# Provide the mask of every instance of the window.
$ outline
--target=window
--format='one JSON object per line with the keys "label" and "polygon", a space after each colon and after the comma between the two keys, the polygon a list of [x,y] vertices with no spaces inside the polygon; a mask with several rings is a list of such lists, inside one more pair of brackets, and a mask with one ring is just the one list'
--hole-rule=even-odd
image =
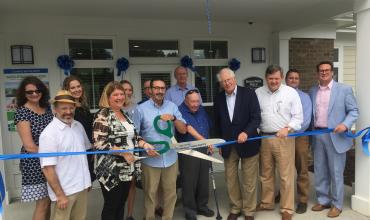
{"label": "window", "polygon": [[227,59],[228,57],[228,42],[226,41],[203,41],[205,40],[199,41],[198,40],[193,42],[193,55],[195,59]]}
{"label": "window", "polygon": [[71,75],[77,75],[81,80],[85,89],[85,93],[90,109],[98,109],[100,97],[106,84],[114,80],[114,76],[115,64],[113,58],[114,50],[113,45],[113,39],[102,38],[96,37],[99,39],[92,38],[88,39],[78,38],[80,37],[74,38],[68,40],[67,38],[69,54],[75,61],[75,66],[71,71]]}
{"label": "window", "polygon": [[333,51],[333,62],[338,62],[339,60],[339,49],[338,48],[334,48]]}
{"label": "window", "polygon": [[99,104],[100,97],[106,84],[107,84],[115,79],[114,78],[113,68],[75,68],[71,70],[71,75],[75,75],[79,77],[81,80],[83,84],[85,90],[85,94],[86,96],[91,109],[97,109],[99,108],[98,104]]}
{"label": "window", "polygon": [[113,41],[110,39],[70,39],[68,40],[69,46],[69,53],[72,59],[77,60],[113,60]]}
{"label": "window", "polygon": [[214,99],[221,90],[220,87],[217,77],[217,73],[223,68],[227,66],[199,66],[197,67],[197,71],[195,74],[195,86],[199,89],[202,99],[204,103],[212,103]]}
{"label": "window", "polygon": [[132,57],[179,57],[178,41],[176,40],[129,40],[129,56]]}
{"label": "window", "polygon": [[150,80],[160,79],[164,81],[167,87],[171,86],[171,77],[170,73],[141,73],[141,87],[142,85],[141,98],[144,99],[146,97],[143,90],[143,85],[145,81]]}

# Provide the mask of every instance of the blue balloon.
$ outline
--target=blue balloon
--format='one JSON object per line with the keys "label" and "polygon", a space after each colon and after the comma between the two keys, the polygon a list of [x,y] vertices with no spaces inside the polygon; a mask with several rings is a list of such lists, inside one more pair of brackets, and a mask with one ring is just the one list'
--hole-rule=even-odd
{"label": "blue balloon", "polygon": [[57,59],[57,63],[60,68],[64,70],[65,75],[69,75],[70,72],[74,66],[74,64],[75,64],[73,60],[70,56],[66,55],[59,55]]}
{"label": "blue balloon", "polygon": [[234,71],[234,72],[238,70],[240,67],[240,63],[241,65],[240,61],[235,58],[232,58],[229,62],[228,64],[230,69]]}
{"label": "blue balloon", "polygon": [[192,58],[191,58],[187,55],[183,57],[182,57],[180,61],[181,62],[181,66],[186,67],[184,68],[188,68],[194,72],[196,72],[196,70],[194,66],[193,67],[193,62]]}
{"label": "blue balloon", "polygon": [[116,63],[116,67],[118,70],[117,76],[120,76],[122,71],[125,72],[126,72],[129,67],[129,61],[124,57],[122,57],[118,59]]}

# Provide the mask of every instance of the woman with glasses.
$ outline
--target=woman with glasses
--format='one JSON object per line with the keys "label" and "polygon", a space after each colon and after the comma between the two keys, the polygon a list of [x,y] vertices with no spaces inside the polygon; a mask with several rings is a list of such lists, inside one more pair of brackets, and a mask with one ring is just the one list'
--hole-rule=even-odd
{"label": "woman with glasses", "polygon": [[[37,153],[38,151],[39,136],[46,126],[52,121],[53,117],[48,101],[49,97],[49,92],[45,84],[41,80],[34,76],[30,76],[23,79],[17,91],[16,97],[17,103],[17,107],[15,115],[15,122],[17,130],[22,142],[21,154]],[[40,161],[37,157],[30,159],[20,159],[20,170],[22,174],[22,179],[21,202],[29,202],[36,201],[36,207],[33,214],[33,220],[45,220],[50,218],[50,201],[47,189],[46,180],[41,170]]]}

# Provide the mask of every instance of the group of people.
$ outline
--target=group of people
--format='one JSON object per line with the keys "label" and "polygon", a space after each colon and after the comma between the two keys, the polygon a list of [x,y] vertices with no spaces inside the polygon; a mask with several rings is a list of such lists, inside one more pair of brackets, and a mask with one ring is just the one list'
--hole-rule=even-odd
{"label": "group of people", "polygon": [[[256,211],[273,210],[276,198],[280,198],[280,208],[282,219],[291,219],[293,214],[306,212],[309,193],[308,160],[309,150],[309,138],[305,136],[294,138],[286,136],[293,132],[303,132],[309,129],[335,128],[333,133],[314,136],[312,142],[317,202],[311,209],[318,212],[329,208],[328,217],[339,217],[343,207],[343,174],[347,150],[353,145],[342,133],[350,129],[358,117],[358,109],[351,87],[333,81],[333,64],[325,61],[317,64],[318,84],[312,88],[309,95],[299,90],[300,73],[292,68],[285,76],[286,85],[282,84],[284,77],[282,68],[276,65],[270,65],[265,72],[266,85],[255,90],[238,86],[234,72],[227,68],[222,69],[217,76],[222,90],[214,100],[214,120],[210,119],[202,105],[200,91],[188,83],[188,73],[186,68],[180,66],[175,69],[174,74],[177,83],[168,89],[164,81],[160,79],[147,80],[142,87],[147,97],[137,104],[133,102],[133,86],[128,80],[110,82],[106,85],[99,101],[99,111],[94,114],[90,113],[82,82],[75,76],[68,76],[63,83],[63,87],[50,102],[54,108],[49,107],[49,90],[37,77],[26,77],[21,83],[17,91],[17,106],[15,122],[23,144],[21,153],[31,153],[127,150],[119,153],[54,157],[35,159],[22,159],[20,165],[22,176],[22,201],[37,201],[33,219],[50,219],[50,202],[56,202],[52,219],[85,219],[87,214],[87,195],[95,178],[100,184],[104,201],[101,220],[124,220],[126,201],[128,212],[125,219],[132,220],[136,186],[140,182],[144,192],[144,219],[151,220],[160,215],[164,220],[172,219],[177,197],[177,178],[181,181],[184,216],[186,220],[196,220],[198,215],[210,217],[215,213],[208,207],[209,175],[210,162],[185,155],[178,156],[174,148],[160,155],[157,150],[162,146],[153,146],[152,142],[165,141],[169,143],[208,139],[211,127],[218,137],[227,140],[238,140],[236,144],[226,146],[219,149],[225,163],[225,180],[230,203],[228,220],[235,220],[242,214],[246,220],[254,219]],[[152,121],[159,115],[161,119],[158,126],[165,126],[169,120],[173,122],[176,139],[162,135],[156,131]],[[294,165],[297,171],[298,205],[294,210]],[[247,139],[261,135],[272,135],[276,137],[249,142]],[[207,154],[213,154],[213,146],[197,150]],[[257,203],[257,185],[261,182],[261,202]],[[280,179],[280,194],[275,191],[275,178]]]}

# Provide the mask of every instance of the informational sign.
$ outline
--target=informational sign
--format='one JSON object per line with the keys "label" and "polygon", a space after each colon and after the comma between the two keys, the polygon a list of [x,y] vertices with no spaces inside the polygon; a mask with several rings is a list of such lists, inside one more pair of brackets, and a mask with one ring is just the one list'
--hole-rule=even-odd
{"label": "informational sign", "polygon": [[7,116],[8,128],[9,131],[17,131],[14,123],[14,118],[16,107],[16,92],[21,82],[25,77],[30,76],[36,76],[48,86],[49,86],[48,75],[48,68],[30,68],[28,69],[4,69],[3,72],[5,76],[4,89],[5,87],[5,99]]}
{"label": "informational sign", "polygon": [[244,86],[255,90],[256,89],[263,86],[263,79],[259,77],[249,77],[244,80]]}

